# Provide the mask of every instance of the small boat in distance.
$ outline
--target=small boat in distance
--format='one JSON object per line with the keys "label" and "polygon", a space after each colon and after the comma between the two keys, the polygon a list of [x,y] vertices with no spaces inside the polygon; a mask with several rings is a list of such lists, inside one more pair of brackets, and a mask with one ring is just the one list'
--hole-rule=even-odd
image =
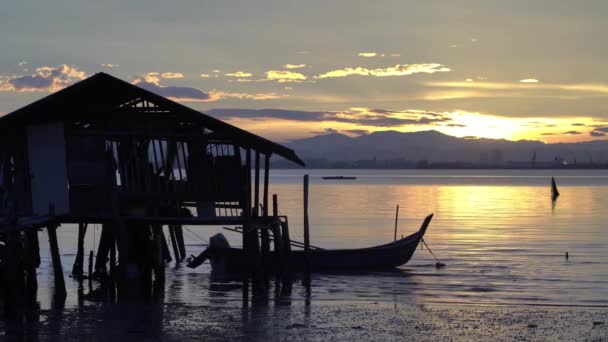
{"label": "small boat in distance", "polygon": [[552,177],[551,182],[551,186],[552,200],[555,201],[560,194],[557,188],[557,186],[554,177]]}
{"label": "small boat in distance", "polygon": [[[372,247],[353,249],[341,249],[327,250],[318,248],[310,250],[310,266],[312,272],[335,271],[363,271],[389,269],[395,268],[408,262],[412,257],[424,235],[432,219],[433,214],[426,217],[418,231],[406,237],[390,243]],[[188,262],[188,266],[192,268],[199,266],[206,260],[210,259],[213,271],[221,273],[232,273],[241,272],[247,260],[242,248],[232,248],[222,234],[217,234],[210,239],[210,246],[197,257],[191,257]],[[306,264],[306,258],[304,250],[293,250],[288,259],[288,266],[291,271],[304,271]],[[273,259],[274,250],[269,257]]]}
{"label": "small boat in distance", "polygon": [[357,179],[357,177],[351,176],[323,176],[322,179],[327,180],[353,180]]}

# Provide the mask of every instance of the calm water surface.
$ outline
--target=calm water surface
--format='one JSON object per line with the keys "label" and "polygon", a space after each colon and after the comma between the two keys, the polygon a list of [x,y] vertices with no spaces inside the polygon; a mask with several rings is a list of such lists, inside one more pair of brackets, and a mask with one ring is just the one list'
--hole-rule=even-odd
{"label": "calm water surface", "polygon": [[[310,197],[311,244],[327,248],[351,248],[369,246],[389,242],[393,237],[395,206],[400,205],[398,234],[408,235],[416,231],[427,214],[436,213],[425,239],[435,253],[448,267],[439,270],[434,267],[435,262],[427,250],[418,250],[411,261],[394,272],[378,272],[354,275],[314,275],[312,289],[312,300],[353,302],[359,301],[421,303],[468,303],[586,306],[608,306],[608,171],[601,171],[427,170],[278,170],[271,173],[271,192],[279,195],[280,214],[289,216],[292,239],[302,239],[302,175],[307,172],[311,176]],[[180,267],[167,270],[166,302],[208,305],[240,305],[242,297],[240,282],[218,279],[211,275],[209,265],[205,264],[197,270]],[[50,306],[52,275],[46,233],[41,234],[43,263],[39,271],[39,299],[43,308]],[[59,229],[60,245],[66,277],[71,269],[76,247],[76,228],[67,224]],[[186,232],[188,254],[195,254],[203,249],[204,240],[222,229],[190,227]],[[87,232],[86,253],[98,242],[101,227],[97,226]],[[76,290],[77,283],[67,278],[69,296],[66,306],[77,306]],[[550,198],[550,178],[556,176],[561,195],[554,204]],[[326,175],[356,175],[357,180],[321,180]],[[305,299],[305,291],[296,283],[291,299],[296,301]],[[223,231],[233,245],[240,245],[240,235]],[[564,256],[567,251],[570,256],[568,261]]]}

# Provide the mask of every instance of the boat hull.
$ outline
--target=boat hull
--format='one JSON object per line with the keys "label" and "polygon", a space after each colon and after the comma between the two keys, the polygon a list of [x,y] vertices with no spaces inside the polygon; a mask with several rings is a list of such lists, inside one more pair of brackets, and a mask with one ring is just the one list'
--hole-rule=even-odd
{"label": "boat hull", "polygon": [[[310,266],[312,272],[333,271],[353,271],[391,269],[400,266],[408,262],[414,254],[420,241],[423,237],[432,217],[430,214],[425,220],[420,230],[412,235],[388,244],[373,247],[357,249],[315,250],[310,250]],[[234,248],[218,248],[210,252],[211,265],[214,271],[227,273],[240,272],[247,264],[247,260],[242,249]],[[291,252],[287,261],[290,271],[296,272],[305,270],[306,264],[306,257],[304,251],[298,250]],[[271,251],[270,260],[275,260],[275,254]],[[270,262],[271,269],[276,266],[276,262]]]}

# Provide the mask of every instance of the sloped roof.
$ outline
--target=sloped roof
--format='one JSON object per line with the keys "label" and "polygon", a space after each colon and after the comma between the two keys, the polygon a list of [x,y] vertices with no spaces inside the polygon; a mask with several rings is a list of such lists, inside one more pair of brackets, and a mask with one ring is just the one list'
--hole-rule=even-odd
{"label": "sloped roof", "polygon": [[[299,158],[293,150],[217,119],[112,76],[101,72],[63,89],[10,113],[0,117],[0,131],[30,124],[63,120],[78,113],[93,112],[102,114],[104,109],[111,110],[132,99],[139,98],[145,98],[169,110],[173,114],[177,114],[183,119],[191,121],[209,129],[214,132],[227,136],[242,144],[264,152],[272,152],[298,164],[304,166],[304,162]],[[147,113],[141,113],[143,117]]]}

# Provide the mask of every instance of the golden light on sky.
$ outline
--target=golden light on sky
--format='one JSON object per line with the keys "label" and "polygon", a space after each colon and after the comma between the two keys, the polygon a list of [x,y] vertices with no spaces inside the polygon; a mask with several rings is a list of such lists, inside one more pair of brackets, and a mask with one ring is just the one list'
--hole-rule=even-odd
{"label": "golden light on sky", "polygon": [[[538,0],[533,5],[499,0],[487,0],[468,7],[457,2],[385,1],[352,4],[348,0],[277,3],[264,0],[254,3],[213,3],[202,5],[149,0],[145,15],[136,7],[121,4],[85,2],[67,4],[62,0],[37,4],[36,12],[23,2],[9,2],[0,13],[0,115],[6,114],[101,70],[214,116],[218,110],[229,110],[231,114],[216,116],[278,141],[336,132],[352,136],[383,130],[411,131],[436,130],[450,135],[510,139],[532,139],[550,142],[606,139],[608,131],[608,69],[603,67],[608,56],[606,16],[608,1],[578,4]],[[122,18],[121,23],[110,23],[104,18]]]}

